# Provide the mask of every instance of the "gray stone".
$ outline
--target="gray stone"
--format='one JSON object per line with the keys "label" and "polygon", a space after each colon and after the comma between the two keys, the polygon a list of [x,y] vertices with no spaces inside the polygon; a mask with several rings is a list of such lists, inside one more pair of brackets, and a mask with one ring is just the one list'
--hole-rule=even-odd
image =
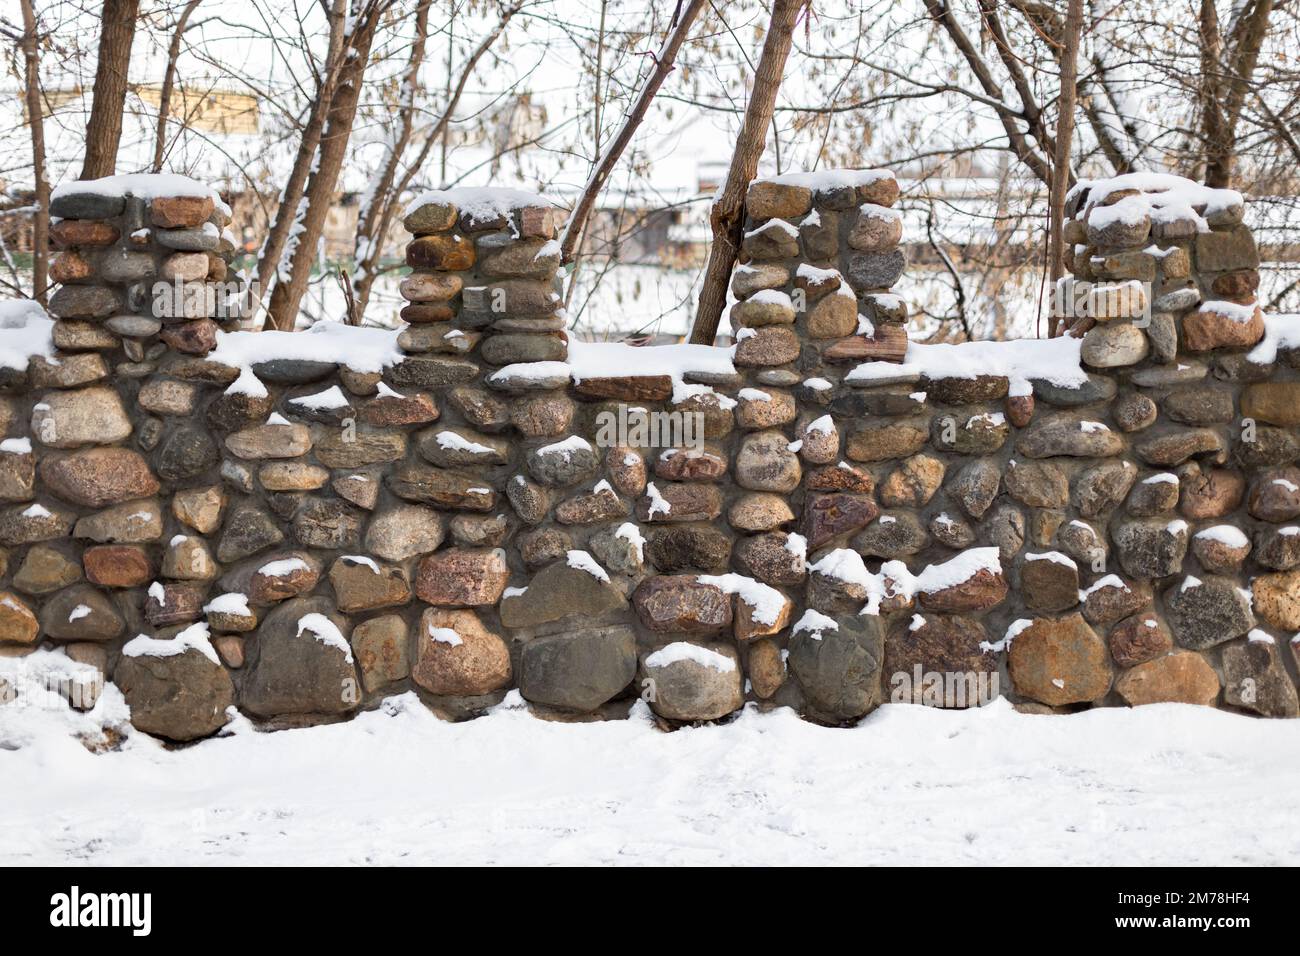
{"label": "gray stone", "polygon": [[1035,397],[1049,404],[1062,407],[1070,407],[1088,405],[1103,401],[1109,401],[1117,393],[1117,385],[1114,379],[1108,376],[1088,372],[1085,382],[1078,385],[1058,385],[1046,379],[1032,379],[1031,383]]}
{"label": "gray stone", "polygon": [[1107,462],[1084,471],[1077,480],[1074,493],[1075,506],[1083,517],[1093,519],[1102,517],[1125,499],[1137,477],[1137,469],[1129,462]]}
{"label": "gray stone", "polygon": [[949,485],[947,490],[969,516],[976,519],[981,518],[991,505],[997,494],[1001,480],[1001,472],[997,464],[990,460],[978,460],[965,465]]}
{"label": "gray stone", "polygon": [[621,626],[573,630],[534,639],[525,643],[521,652],[519,685],[522,696],[530,702],[577,712],[590,712],[614,697],[634,679],[637,666],[636,638],[632,628]]}
{"label": "gray stone", "polygon": [[1125,573],[1140,579],[1162,578],[1181,572],[1189,537],[1186,522],[1147,518],[1125,521],[1114,526],[1111,531],[1119,562]]}
{"label": "gray stone", "polygon": [[240,698],[241,707],[256,715],[267,718],[294,715],[340,715],[354,710],[360,701],[360,683],[347,640],[349,629],[347,621],[335,612],[328,598],[292,598],[269,612],[258,628],[252,645],[255,657],[244,678]]}
{"label": "gray stone", "polygon": [[1232,579],[1214,576],[1199,578],[1189,576],[1166,591],[1164,597],[1166,613],[1176,641],[1181,646],[1190,650],[1205,650],[1245,634],[1255,627],[1255,619],[1252,612],[1250,595]]}
{"label": "gray stone", "polygon": [[1256,631],[1249,640],[1225,647],[1222,658],[1225,683],[1225,702],[1259,714],[1266,717],[1289,718],[1300,716],[1300,704],[1295,686],[1288,675],[1275,639]]}
{"label": "gray stone", "polygon": [[[234,706],[235,690],[228,671],[215,658],[192,645],[181,653],[143,653],[137,656],[121,655],[113,674],[114,682],[121,690],[130,709],[131,723],[138,730],[174,741],[185,742],[208,736],[223,727],[229,720],[228,710]],[[205,630],[205,625],[194,625]]]}
{"label": "gray stone", "polygon": [[735,648],[727,644],[713,643],[696,645],[678,642],[643,656],[640,670],[641,686],[646,689],[652,710],[664,719],[688,722],[716,720],[740,708],[744,702],[740,663]]}
{"label": "gray stone", "polygon": [[119,637],[125,628],[125,621],[112,602],[103,592],[88,584],[75,584],[60,591],[50,597],[40,610],[41,633],[55,640],[104,642]]}
{"label": "gray stone", "polygon": [[623,593],[611,584],[607,577],[603,580],[583,568],[557,561],[536,574],[522,593],[511,593],[501,600],[499,610],[502,625],[511,628],[535,627],[577,615],[590,620],[604,613],[625,608],[627,603]]}
{"label": "gray stone", "polygon": [[1120,436],[1095,420],[1083,419],[1066,416],[1058,416],[1036,422],[1020,434],[1015,447],[1019,453],[1031,458],[1040,458],[1061,456],[1078,457],[1113,457],[1122,453],[1124,444]]}
{"label": "gray stone", "polygon": [[285,536],[272,517],[265,511],[255,505],[247,504],[235,508],[226,520],[225,527],[218,544],[217,559],[223,563],[230,563],[252,555],[282,542]]}
{"label": "gray stone", "polygon": [[881,703],[881,677],[884,654],[884,633],[880,617],[844,615],[836,618],[836,628],[818,631],[805,629],[791,636],[788,663],[805,695],[812,715],[830,723],[847,723],[858,719]]}
{"label": "gray stone", "polygon": [[532,450],[527,457],[527,466],[530,474],[540,484],[552,487],[562,487],[591,479],[599,472],[600,460],[594,448],[584,440],[571,438]]}
{"label": "gray stone", "polygon": [[865,555],[891,560],[910,556],[924,549],[929,543],[928,535],[915,515],[910,511],[884,513],[853,540],[853,549]]}
{"label": "gray stone", "polygon": [[790,440],[781,433],[773,430],[746,435],[737,454],[735,464],[735,480],[739,486],[750,490],[786,493],[793,491],[798,485],[801,477],[801,469],[798,457],[790,448]]}

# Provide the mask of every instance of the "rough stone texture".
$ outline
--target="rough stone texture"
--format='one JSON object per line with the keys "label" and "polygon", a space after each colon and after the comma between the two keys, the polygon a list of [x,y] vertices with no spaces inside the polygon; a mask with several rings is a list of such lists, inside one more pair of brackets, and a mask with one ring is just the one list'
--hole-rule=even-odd
{"label": "rough stone texture", "polygon": [[1051,706],[1088,702],[1102,698],[1111,687],[1112,667],[1105,644],[1078,613],[1058,619],[1037,618],[1013,637],[1008,655],[1008,668],[1014,688],[1018,693]]}
{"label": "rough stone texture", "polygon": [[[702,655],[707,664],[686,656],[664,663],[664,652],[642,656],[639,682],[647,691],[651,708],[661,717],[669,720],[689,722],[715,720],[739,709],[744,703],[740,662],[735,648],[728,644],[713,643],[700,645],[708,655]],[[681,645],[667,645],[668,652]]]}
{"label": "rough stone texture", "polygon": [[512,673],[509,651],[501,637],[487,628],[474,611],[427,608],[420,619],[416,648],[416,660],[410,676],[416,683],[432,694],[454,696],[477,696],[491,693],[509,685]]}
{"label": "rough stone texture", "polygon": [[1225,683],[1225,701],[1229,704],[1254,712],[1266,717],[1289,718],[1300,715],[1300,708],[1296,688],[1287,672],[1275,640],[1269,636],[1256,632],[1251,639],[1225,647],[1222,658]]}
{"label": "rough stone texture", "polygon": [[[884,681],[892,701],[961,708],[986,703],[987,689],[981,694],[981,687],[996,689],[1000,655],[991,649],[986,632],[978,621],[955,615],[926,614],[915,615],[908,621],[900,619],[890,631],[885,644]],[[936,681],[925,675],[940,675]],[[956,680],[945,675],[956,675]]]}
{"label": "rough stone texture", "polygon": [[216,732],[230,720],[227,710],[235,704],[235,692],[232,680],[226,668],[193,646],[182,653],[165,656],[120,656],[112,678],[121,690],[131,711],[131,723],[136,729],[168,739],[183,742],[199,739]]}
{"label": "rough stone texture", "polygon": [[[442,716],[476,716],[516,685],[540,712],[623,713],[637,694],[637,658],[684,639],[715,644],[736,667],[684,678],[692,705],[659,704],[663,720],[715,720],[749,700],[790,706],[822,723],[851,723],[887,695],[945,705],[926,672],[993,675],[1008,645],[1015,695],[1037,710],[1160,699],[1215,701],[1224,670],[1227,705],[1249,713],[1288,713],[1284,689],[1254,616],[1282,639],[1300,629],[1300,438],[1300,359],[1285,345],[1267,365],[1246,357],[1260,335],[1258,254],[1237,202],[1206,210],[1207,233],[1189,219],[1129,217],[1105,225],[1086,194],[1066,213],[1071,265],[1113,312],[1073,326],[1084,365],[1066,378],[1034,363],[999,368],[1001,345],[952,346],[952,369],[908,361],[905,325],[913,304],[889,291],[905,266],[892,176],[859,172],[816,187],[761,180],[753,186],[734,291],[735,362],[666,373],[654,350],[623,351],[608,376],[573,379],[553,251],[561,214],[544,202],[489,213],[448,200],[419,204],[405,222],[413,232],[395,364],[279,352],[273,337],[247,370],[209,357],[228,322],[207,305],[233,254],[224,204],[191,195],[140,201],[60,190],[54,226],[53,354],[0,374],[0,571],[9,575],[0,609],[2,653],[23,652],[44,639],[92,652],[105,670],[137,633],[168,638],[176,626],[207,623],[220,664],[201,654],[205,668],[233,673],[234,704],[275,726],[347,714],[414,686]],[[776,624],[758,624],[747,600],[697,580],[698,574],[745,574],[783,594]],[[357,659],[306,634],[286,636],[282,609],[306,602],[334,618]],[[663,411],[700,428],[644,442],[601,425],[623,409],[643,422]],[[482,656],[427,637],[422,614],[490,633]],[[941,565],[976,547],[996,548],[1002,564],[943,587]],[[187,298],[154,314],[148,281],[182,281]],[[835,616],[839,631],[790,631],[805,608]],[[281,576],[261,572],[270,561],[297,557],[304,565]],[[1111,659],[1124,671],[1108,696]],[[1072,673],[1046,674],[1057,657]],[[1102,202],[1144,196],[1132,188]]]}
{"label": "rough stone texture", "polygon": [[1124,672],[1116,682],[1115,690],[1130,706],[1158,703],[1178,703],[1213,705],[1219,694],[1220,684],[1218,676],[1204,657],[1193,652],[1180,650],[1140,664]]}

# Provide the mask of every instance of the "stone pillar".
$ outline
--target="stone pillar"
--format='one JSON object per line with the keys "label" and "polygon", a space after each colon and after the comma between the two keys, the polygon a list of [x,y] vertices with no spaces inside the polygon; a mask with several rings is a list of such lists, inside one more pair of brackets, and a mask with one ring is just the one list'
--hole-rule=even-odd
{"label": "stone pillar", "polygon": [[120,375],[137,378],[149,373],[164,349],[155,337],[179,352],[202,355],[215,346],[216,319],[231,325],[238,321],[227,304],[233,301],[224,284],[236,244],[229,227],[232,212],[209,186],[178,176],[141,174],[74,183],[56,189],[51,205],[53,243],[62,250],[51,266],[51,278],[63,284],[50,299],[50,311],[57,320],[54,345],[63,350],[112,352],[119,344],[126,360],[117,367]]}

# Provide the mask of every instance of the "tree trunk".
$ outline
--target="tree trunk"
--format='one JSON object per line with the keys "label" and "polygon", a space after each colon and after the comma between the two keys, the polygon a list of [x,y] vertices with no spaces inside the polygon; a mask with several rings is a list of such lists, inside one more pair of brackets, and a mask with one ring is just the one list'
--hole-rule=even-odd
{"label": "tree trunk", "polygon": [[[1070,179],[1070,160],[1073,135],[1077,77],[1077,61],[1083,17],[1082,0],[1069,0],[1061,48],[1058,108],[1058,118],[1055,133],[1053,171],[1049,203],[1050,214],[1048,259],[1052,301],[1056,302],[1055,289],[1058,281],[1064,273],[1064,239],[1063,235],[1065,199]],[[1049,335],[1056,336],[1060,330],[1060,317],[1053,313],[1049,325]]]}
{"label": "tree trunk", "polygon": [[311,271],[348,144],[371,47],[385,4],[371,3],[356,21],[354,31],[349,38],[348,55],[343,63],[329,108],[320,142],[318,161],[310,176],[304,196],[306,208],[289,267],[288,277],[277,282],[272,292],[267,315],[268,328],[289,331],[294,329],[299,307],[310,278]]}
{"label": "tree trunk", "polygon": [[756,71],[754,83],[723,190],[714,203],[710,213],[713,241],[702,285],[690,341],[697,344],[713,344],[726,300],[727,287],[741,241],[744,221],[744,200],[749,184],[755,177],[774,109],[781,78],[792,43],[793,30],[804,0],[774,0],[772,15]]}
{"label": "tree trunk", "polygon": [[[562,261],[567,264],[573,261],[587,221],[608,178],[645,116],[657,92],[668,75],[675,68],[675,59],[705,1],[689,0],[685,10],[678,9],[668,34],[655,57],[654,64],[617,133],[599,158],[570,216],[560,240]],[[791,40],[787,36],[785,48],[787,54]],[[761,153],[762,141],[760,137],[759,148]],[[797,12],[798,4],[793,4]]]}
{"label": "tree trunk", "polygon": [[202,0],[189,0],[178,19],[169,47],[167,64],[161,86],[152,170],[156,173],[162,172],[166,143],[166,128],[175,81],[177,64],[184,32],[191,16]]}
{"label": "tree trunk", "polygon": [[49,228],[50,187],[46,167],[43,117],[40,90],[37,23],[32,0],[21,0],[24,31],[22,46],[25,63],[25,95],[31,134],[33,172],[35,187],[35,210],[33,216],[33,265],[32,298],[44,304],[48,290]]}
{"label": "tree trunk", "polygon": [[128,69],[138,10],[139,0],[105,0],[101,16],[102,23],[91,113],[86,130],[86,152],[80,179],[85,180],[104,177],[114,174],[122,129],[128,78]]}
{"label": "tree trunk", "polygon": [[[264,304],[271,285],[279,274],[282,258],[299,211],[304,191],[319,145],[326,118],[342,66],[347,0],[332,0],[330,10],[330,37],[316,98],[310,110],[290,173],[258,257],[256,293]],[[265,328],[274,328],[268,312],[265,321]]]}

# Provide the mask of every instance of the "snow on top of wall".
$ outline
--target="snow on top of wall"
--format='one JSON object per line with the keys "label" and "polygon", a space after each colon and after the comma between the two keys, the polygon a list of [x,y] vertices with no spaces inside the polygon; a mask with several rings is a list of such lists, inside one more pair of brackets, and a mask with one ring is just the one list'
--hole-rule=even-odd
{"label": "snow on top of wall", "polygon": [[92,194],[90,195],[119,197],[132,196],[144,199],[185,196],[194,197],[210,197],[219,202],[219,197],[212,187],[187,176],[170,173],[138,173],[115,175],[97,179],[70,182],[62,184],[53,190],[51,196],[52,201],[66,196]]}
{"label": "snow on top of wall", "polygon": [[54,350],[52,339],[53,321],[37,301],[26,299],[0,301],[0,367],[25,371],[31,358],[38,355],[53,360]]}
{"label": "snow on top of wall", "polygon": [[812,189],[826,189],[838,187],[854,187],[871,184],[883,180],[895,178],[894,173],[886,169],[827,169],[809,172],[794,172],[773,176],[756,178],[755,182],[768,182],[786,185],[802,186]]}
{"label": "snow on top of wall", "polygon": [[300,331],[257,331],[217,332],[217,348],[206,356],[208,360],[241,369],[249,369],[254,365],[275,360],[295,360],[331,362],[346,366],[356,372],[380,372],[403,361],[405,355],[396,343],[401,329],[393,330],[357,327],[327,320]]}
{"label": "snow on top of wall", "polygon": [[482,221],[508,215],[516,209],[539,206],[556,206],[556,201],[541,194],[518,189],[489,187],[459,187],[445,190],[431,190],[420,194],[407,205],[403,216],[408,216],[423,206],[431,204],[449,204],[473,219]]}
{"label": "snow on top of wall", "polygon": [[687,373],[733,374],[735,369],[730,348],[687,343],[668,345],[638,347],[616,342],[584,342],[570,341],[568,363],[574,382],[588,378],[663,375],[679,380]]}
{"label": "snow on top of wall", "polygon": [[915,374],[931,379],[956,378],[973,378],[983,375],[1000,375],[1009,378],[1011,395],[1026,395],[1032,392],[1031,379],[1043,379],[1059,387],[1080,387],[1088,381],[1079,356],[1083,340],[1067,336],[1045,339],[1022,339],[1003,341],[978,341],[950,344],[925,344],[909,342],[903,364],[879,361],[860,364],[844,377],[846,383],[867,383],[875,379],[894,379],[901,375]]}
{"label": "snow on top of wall", "polygon": [[721,575],[699,575],[696,580],[700,583],[717,587],[729,595],[738,595],[751,609],[751,616],[754,622],[764,625],[770,626],[776,623],[787,602],[783,594],[775,589],[752,578],[733,572]]}
{"label": "snow on top of wall", "polygon": [[1147,213],[1154,221],[1195,220],[1200,231],[1208,231],[1209,227],[1203,216],[1244,204],[1243,195],[1236,190],[1211,188],[1182,177],[1164,173],[1136,172],[1099,180],[1079,180],[1066,196],[1068,205],[1086,190],[1087,195],[1079,214],[1102,205],[1115,192],[1134,189],[1142,191],[1140,195],[1125,198],[1114,204],[1116,211],[1104,215],[1112,217],[1140,216]]}

